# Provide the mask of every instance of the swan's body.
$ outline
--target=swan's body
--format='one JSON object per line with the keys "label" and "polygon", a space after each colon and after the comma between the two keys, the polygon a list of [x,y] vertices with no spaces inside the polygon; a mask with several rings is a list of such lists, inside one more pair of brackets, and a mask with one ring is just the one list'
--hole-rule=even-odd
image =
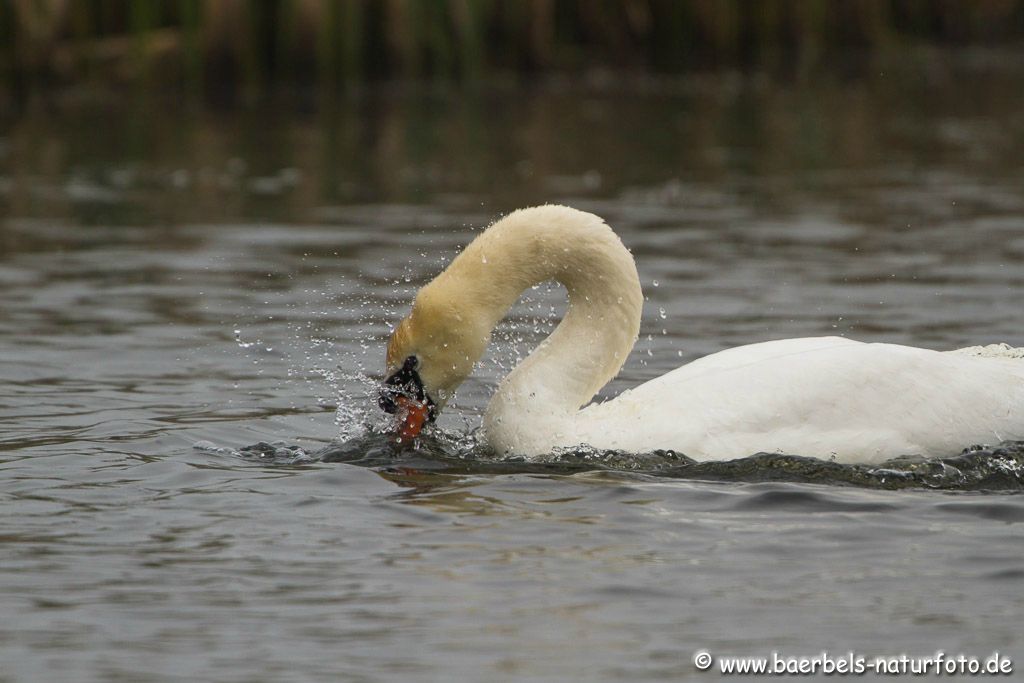
{"label": "swan's body", "polygon": [[869,344],[833,337],[782,340],[744,346],[709,355],[628,391],[611,400],[582,408],[622,367],[638,335],[643,298],[633,259],[614,233],[596,216],[564,207],[546,206],[518,211],[497,222],[477,238],[438,277],[419,292],[411,314],[395,331],[388,348],[388,372],[397,373],[404,360],[415,365],[420,393],[441,407],[485,350],[491,331],[527,287],[553,279],[566,286],[569,296],[568,313],[553,333],[501,382],[484,415],[484,436],[491,447],[502,453],[532,456],[579,444],[633,452],[672,449],[699,460],[731,459],[759,452],[778,452],[856,462],[877,462],[902,454],[949,455],[968,445],[1024,438],[1024,353],[1007,347],[981,353],[968,350],[943,352],[886,344]]}

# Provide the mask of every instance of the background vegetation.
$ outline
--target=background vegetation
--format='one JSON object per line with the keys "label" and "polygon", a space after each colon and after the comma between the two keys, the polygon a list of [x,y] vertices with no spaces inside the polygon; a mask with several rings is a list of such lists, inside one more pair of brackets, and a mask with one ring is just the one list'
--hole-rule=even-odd
{"label": "background vegetation", "polygon": [[804,73],[908,46],[927,44],[1013,43],[1024,40],[1024,0],[255,0],[0,0],[0,88],[16,95],[54,84],[142,84],[200,92],[254,92],[280,84],[310,86],[333,92],[385,78],[438,79],[466,82],[551,70],[571,73],[606,69],[669,73],[726,67]]}

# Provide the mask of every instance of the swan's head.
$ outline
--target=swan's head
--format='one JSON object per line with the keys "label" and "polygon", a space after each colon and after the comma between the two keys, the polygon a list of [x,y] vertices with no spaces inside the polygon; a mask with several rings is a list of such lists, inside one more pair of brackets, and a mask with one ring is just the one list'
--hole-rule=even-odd
{"label": "swan's head", "polygon": [[433,420],[472,370],[474,365],[486,349],[490,336],[490,327],[476,322],[479,318],[460,302],[456,292],[449,292],[443,287],[428,285],[417,296],[411,314],[400,322],[389,339],[386,360],[386,378],[381,388],[379,404],[388,413],[406,412],[402,435],[408,437],[416,436],[425,420]]}

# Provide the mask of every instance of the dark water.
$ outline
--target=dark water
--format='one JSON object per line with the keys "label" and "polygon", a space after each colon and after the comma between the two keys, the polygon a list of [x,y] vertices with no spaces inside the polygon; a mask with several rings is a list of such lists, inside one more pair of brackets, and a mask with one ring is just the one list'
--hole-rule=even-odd
{"label": "dark water", "polygon": [[212,112],[151,100],[41,102],[6,123],[0,142],[0,493],[0,655],[2,680],[406,681],[411,680],[706,680],[691,663],[697,648],[733,655],[857,650],[868,655],[1004,652],[1021,658],[1024,449],[1009,443],[933,461],[902,459],[876,469],[762,455],[734,463],[696,465],[677,454],[560,453],[533,463],[497,460],[474,442],[473,430],[497,377],[549,330],[563,308],[558,289],[531,291],[437,433],[414,449],[399,449],[367,428],[381,422],[369,396],[382,364],[383,340],[415,290],[495,215],[518,206],[555,200],[602,214],[633,249],[648,298],[641,343],[608,395],[712,351],[767,339],[827,334],[945,348],[1004,341],[1024,347],[1024,75],[996,60],[970,57],[955,68],[814,84],[773,84],[750,79],[477,92],[385,90],[314,108],[287,101],[242,111]]}

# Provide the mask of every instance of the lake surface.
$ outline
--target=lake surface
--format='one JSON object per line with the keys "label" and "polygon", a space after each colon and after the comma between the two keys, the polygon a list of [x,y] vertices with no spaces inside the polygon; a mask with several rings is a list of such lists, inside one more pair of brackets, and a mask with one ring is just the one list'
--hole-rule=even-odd
{"label": "lake surface", "polygon": [[603,215],[635,254],[647,298],[641,340],[607,396],[710,352],[767,339],[830,334],[943,349],[998,342],[1024,343],[1024,71],[982,54],[936,69],[809,83],[778,83],[752,78],[506,88],[465,93],[443,88],[383,88],[329,104],[287,99],[226,112],[137,97],[42,100],[6,121],[0,141],[0,516],[0,680],[261,681],[537,681],[710,680],[691,661],[699,648],[721,655],[788,654],[1006,653],[1023,661],[1024,450],[1009,443],[929,462],[907,457],[878,469],[762,455],[734,463],[695,466],[679,454],[563,453],[534,462],[501,461],[474,442],[474,430],[497,379],[550,330],[565,306],[556,287],[528,292],[432,437],[404,450],[373,430],[382,423],[373,399],[389,326],[405,313],[411,296],[490,220],[515,207],[558,201]]}

